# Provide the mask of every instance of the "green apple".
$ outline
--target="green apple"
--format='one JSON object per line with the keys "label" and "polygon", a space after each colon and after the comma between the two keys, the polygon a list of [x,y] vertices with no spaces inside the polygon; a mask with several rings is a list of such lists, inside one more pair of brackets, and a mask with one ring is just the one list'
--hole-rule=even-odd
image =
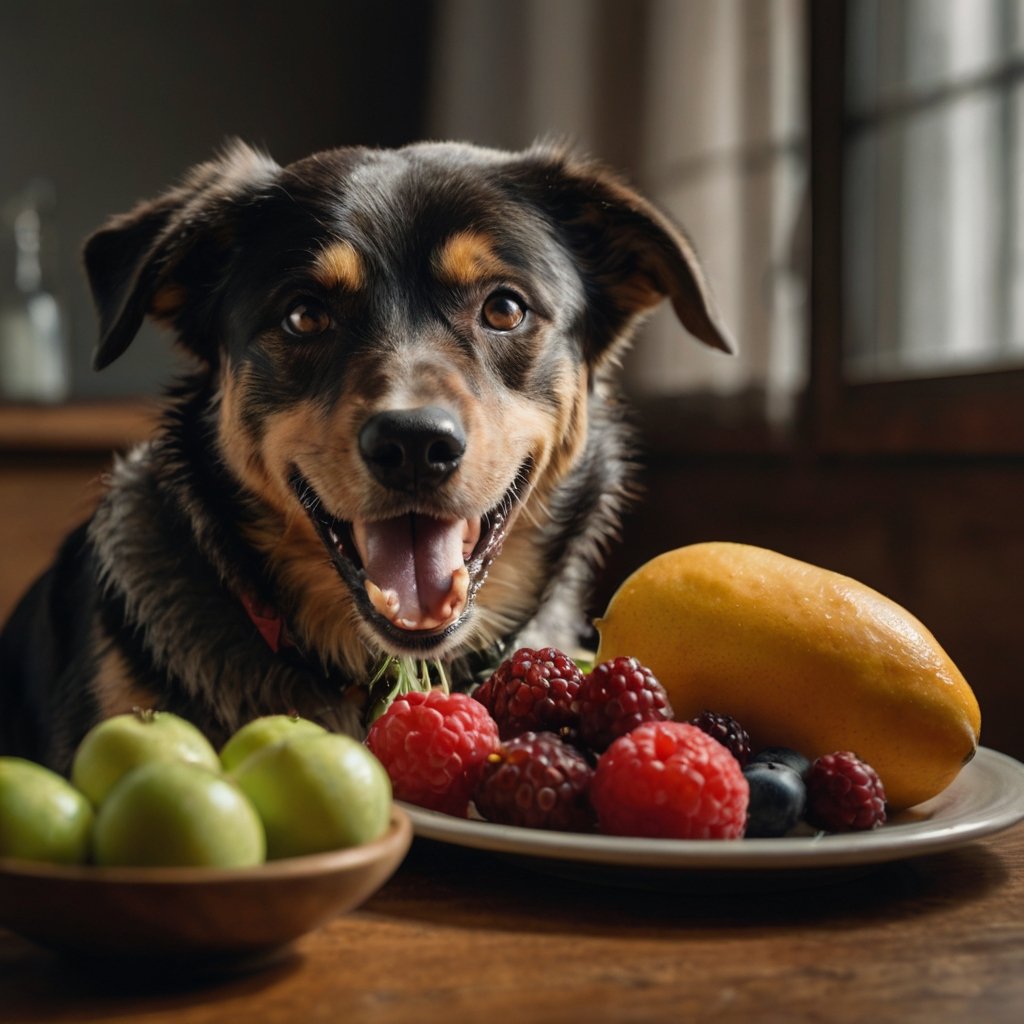
{"label": "green apple", "polygon": [[362,844],[379,838],[388,828],[391,809],[391,784],[384,767],[367,748],[349,736],[326,732],[321,735],[305,735],[266,748],[243,761],[232,775],[259,812],[267,833],[267,854],[270,859],[302,855]]}
{"label": "green apple", "polygon": [[147,710],[138,710],[104,719],[88,732],[76,750],[72,764],[71,782],[98,807],[116,782],[129,770],[149,761],[177,761],[192,762],[216,771],[220,769],[220,762],[216,752],[205,736],[191,723],[173,713]]}
{"label": "green apple", "polygon": [[220,759],[224,771],[230,771],[238,767],[248,756],[268,746],[303,735],[321,734],[327,731],[322,726],[308,719],[302,718],[296,715],[280,714],[264,716],[254,719],[243,726],[231,736],[220,752]]}
{"label": "green apple", "polygon": [[255,808],[230,779],[196,763],[156,760],[128,771],[112,788],[97,812],[94,830],[93,859],[100,866],[177,866],[248,867],[264,862],[266,847],[263,827]]}
{"label": "green apple", "polygon": [[17,757],[0,757],[0,857],[10,857],[64,864],[84,863],[88,858],[93,815],[89,801],[62,776],[39,764]]}

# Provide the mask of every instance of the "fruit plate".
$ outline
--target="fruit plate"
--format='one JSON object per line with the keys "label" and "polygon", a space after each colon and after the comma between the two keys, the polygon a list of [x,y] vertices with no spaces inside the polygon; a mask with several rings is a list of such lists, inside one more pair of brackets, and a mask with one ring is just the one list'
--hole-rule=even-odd
{"label": "fruit plate", "polygon": [[193,962],[207,969],[267,958],[335,916],[355,908],[381,887],[399,866],[411,843],[412,831],[408,816],[395,806],[387,833],[374,842],[324,853],[271,861],[257,867],[234,869],[204,868],[111,868],[50,865],[0,858],[0,925],[41,944],[67,952],[101,958]]}
{"label": "fruit plate", "polygon": [[705,873],[782,872],[795,873],[869,865],[947,850],[1009,827],[1024,818],[1024,765],[1004,754],[982,747],[946,790],[927,802],[896,815],[888,824],[870,832],[842,835],[810,834],[783,838],[722,841],[652,839],[555,832],[507,826],[459,818],[403,804],[419,837],[536,861],[548,865],[596,866],[622,873],[618,880],[628,882],[628,873],[650,871],[665,874]]}

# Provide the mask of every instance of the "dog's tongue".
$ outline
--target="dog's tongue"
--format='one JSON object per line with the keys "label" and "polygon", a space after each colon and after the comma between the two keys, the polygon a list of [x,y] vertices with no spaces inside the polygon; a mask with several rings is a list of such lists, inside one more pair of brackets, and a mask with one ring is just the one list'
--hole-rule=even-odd
{"label": "dog's tongue", "polygon": [[468,577],[464,562],[464,542],[469,531],[467,520],[443,520],[421,515],[407,515],[393,519],[375,522],[358,522],[354,524],[354,538],[367,575],[366,590],[376,610],[399,628],[410,630],[438,629],[457,618],[465,605]]}

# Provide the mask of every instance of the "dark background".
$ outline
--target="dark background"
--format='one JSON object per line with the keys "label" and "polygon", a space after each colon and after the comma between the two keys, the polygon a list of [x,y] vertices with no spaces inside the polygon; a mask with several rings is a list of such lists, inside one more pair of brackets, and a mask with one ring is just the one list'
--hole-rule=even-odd
{"label": "dark background", "polygon": [[94,334],[93,310],[78,263],[81,241],[107,217],[163,190],[193,164],[209,158],[229,137],[238,136],[285,163],[317,150],[345,144],[397,145],[423,136],[434,4],[417,0],[304,0],[293,3],[259,0],[96,0],[4,0],[0,15],[0,202],[39,176],[51,181],[55,188],[58,259],[55,284],[68,312],[73,394],[82,397],[153,391],[165,381],[173,359],[170,346],[151,329],[116,363],[99,375],[89,368]]}

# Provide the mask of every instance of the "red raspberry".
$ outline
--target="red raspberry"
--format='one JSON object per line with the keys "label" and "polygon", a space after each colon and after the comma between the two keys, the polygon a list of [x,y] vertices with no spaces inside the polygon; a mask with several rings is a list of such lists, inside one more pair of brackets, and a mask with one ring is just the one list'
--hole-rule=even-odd
{"label": "red raspberry", "polygon": [[739,722],[731,716],[704,710],[690,722],[721,743],[728,749],[742,766],[747,765],[751,752],[751,744],[749,735]]}
{"label": "red raspberry", "polygon": [[469,800],[487,757],[499,746],[497,726],[480,704],[467,695],[434,689],[428,692],[413,692],[397,697],[386,711],[370,727],[367,738],[369,748],[383,764],[391,780],[395,797],[423,807],[465,817]]}
{"label": "red raspberry", "polygon": [[840,751],[820,757],[813,763],[806,777],[807,800],[805,818],[812,826],[831,832],[845,832],[875,829],[886,821],[884,786],[875,770],[850,751]]}
{"label": "red raspberry", "polygon": [[647,723],[614,741],[599,760],[591,788],[591,799],[598,816],[600,831],[611,834],[686,839],[734,839],[744,835],[750,789],[737,760],[719,743],[690,723],[660,721]]}
{"label": "red raspberry", "polygon": [[577,718],[577,697],[583,678],[581,671],[569,656],[554,648],[537,649],[521,648],[499,666],[492,676],[475,691],[474,696],[490,713],[498,725],[500,736],[505,740],[527,731],[556,731],[575,726]]}
{"label": "red raspberry", "polygon": [[580,752],[554,734],[527,732],[502,744],[498,751],[489,755],[474,795],[474,802],[481,815],[490,821],[518,826],[566,831],[593,831],[595,816],[587,796],[594,771]]}
{"label": "red raspberry", "polygon": [[673,714],[666,691],[650,671],[633,657],[619,657],[597,665],[584,680],[579,696],[580,736],[584,743],[597,753],[605,750],[616,738],[629,732],[644,722],[670,720]]}

